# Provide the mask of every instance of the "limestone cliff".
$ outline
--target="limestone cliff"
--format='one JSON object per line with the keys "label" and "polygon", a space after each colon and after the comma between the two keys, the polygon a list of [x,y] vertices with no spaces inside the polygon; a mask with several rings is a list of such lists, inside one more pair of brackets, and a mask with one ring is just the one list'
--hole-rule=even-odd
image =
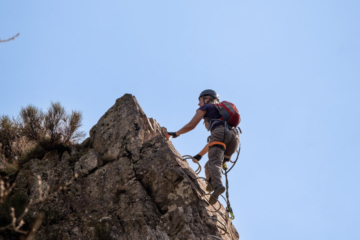
{"label": "limestone cliff", "polygon": [[[226,216],[224,208],[217,203],[216,209],[221,208],[218,212],[207,202],[209,196],[204,195],[205,185],[174,148],[170,141],[164,138],[162,131],[164,131],[155,120],[147,118],[134,96],[126,94],[115,103],[100,119],[90,131],[90,137],[83,145],[87,145],[82,156],[75,149],[63,152],[61,156],[56,151],[46,154],[43,159],[33,159],[24,165],[17,176],[13,196],[26,196],[26,202],[30,199],[38,199],[41,193],[50,194],[56,191],[61,186],[68,186],[42,203],[35,206],[29,211],[28,221],[36,217],[39,212],[46,213],[35,239],[81,239],[85,240],[100,239],[126,240],[131,239],[163,239],[239,239],[238,233]],[[41,177],[40,192],[39,191],[39,181],[37,176]]]}

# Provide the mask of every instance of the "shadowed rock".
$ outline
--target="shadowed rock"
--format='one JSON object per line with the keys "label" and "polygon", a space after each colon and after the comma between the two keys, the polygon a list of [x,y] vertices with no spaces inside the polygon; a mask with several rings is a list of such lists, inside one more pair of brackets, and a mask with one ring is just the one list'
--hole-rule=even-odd
{"label": "shadowed rock", "polygon": [[82,176],[89,173],[91,171],[99,166],[101,166],[103,163],[101,159],[101,157],[99,153],[92,149],[90,149],[84,156],[80,158],[78,162],[76,162],[74,172],[78,174],[78,176]]}

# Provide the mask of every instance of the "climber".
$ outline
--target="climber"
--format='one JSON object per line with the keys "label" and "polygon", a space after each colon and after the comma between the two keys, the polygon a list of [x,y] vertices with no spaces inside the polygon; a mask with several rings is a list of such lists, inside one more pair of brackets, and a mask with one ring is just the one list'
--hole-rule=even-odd
{"label": "climber", "polygon": [[208,139],[208,143],[201,152],[193,157],[195,159],[199,161],[202,157],[204,155],[208,152],[209,159],[205,166],[205,173],[208,184],[206,189],[209,193],[214,189],[209,201],[211,205],[216,203],[219,195],[225,191],[225,188],[222,183],[222,175],[221,171],[223,163],[230,160],[231,156],[236,150],[240,142],[238,133],[235,127],[237,126],[232,126],[225,121],[221,120],[222,116],[216,106],[214,104],[219,104],[219,95],[213,90],[208,89],[200,93],[198,106],[200,106],[192,120],[177,132],[168,132],[166,136],[168,138],[172,137],[175,138],[194,129],[202,119],[204,119],[204,123],[207,130],[212,133]]}

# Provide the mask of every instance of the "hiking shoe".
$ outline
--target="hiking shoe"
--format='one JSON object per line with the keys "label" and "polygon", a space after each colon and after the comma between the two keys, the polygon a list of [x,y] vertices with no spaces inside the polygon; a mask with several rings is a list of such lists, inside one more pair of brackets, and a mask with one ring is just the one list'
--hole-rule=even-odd
{"label": "hiking shoe", "polygon": [[213,193],[211,195],[209,201],[210,204],[213,205],[217,202],[218,198],[218,196],[222,194],[225,190],[225,187],[223,185],[219,184],[215,189]]}
{"label": "hiking shoe", "polygon": [[206,187],[206,191],[209,192],[210,192],[214,189],[213,188],[209,182]]}

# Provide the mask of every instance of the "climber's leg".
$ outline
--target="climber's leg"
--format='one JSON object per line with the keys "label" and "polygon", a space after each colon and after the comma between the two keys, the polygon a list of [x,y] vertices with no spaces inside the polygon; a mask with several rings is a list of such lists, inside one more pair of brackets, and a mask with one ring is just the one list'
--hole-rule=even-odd
{"label": "climber's leg", "polygon": [[206,191],[211,192],[213,188],[212,189],[211,182],[211,173],[209,167],[209,162],[210,161],[206,162],[205,167],[204,165],[206,180],[207,178],[207,184]]}
{"label": "climber's leg", "polygon": [[230,160],[232,155],[234,154],[238,147],[240,142],[239,135],[237,134],[236,130],[232,129],[233,130],[229,130],[227,134],[225,139],[226,149],[224,153],[224,159],[226,160]]}
{"label": "climber's leg", "polygon": [[221,171],[224,155],[224,150],[221,148],[217,146],[211,146],[210,145],[208,154],[209,158],[208,165],[208,171],[211,178],[211,184],[214,190],[220,183],[222,186],[222,175]]}
{"label": "climber's leg", "polygon": [[221,174],[222,165],[224,157],[224,151],[226,147],[223,145],[224,141],[224,127],[222,126],[223,127],[218,127],[213,130],[212,129],[211,135],[209,139],[209,150],[208,154],[209,160],[207,164],[208,165],[208,169],[209,175],[211,178],[211,184],[214,190],[219,184],[222,184],[222,172]]}

